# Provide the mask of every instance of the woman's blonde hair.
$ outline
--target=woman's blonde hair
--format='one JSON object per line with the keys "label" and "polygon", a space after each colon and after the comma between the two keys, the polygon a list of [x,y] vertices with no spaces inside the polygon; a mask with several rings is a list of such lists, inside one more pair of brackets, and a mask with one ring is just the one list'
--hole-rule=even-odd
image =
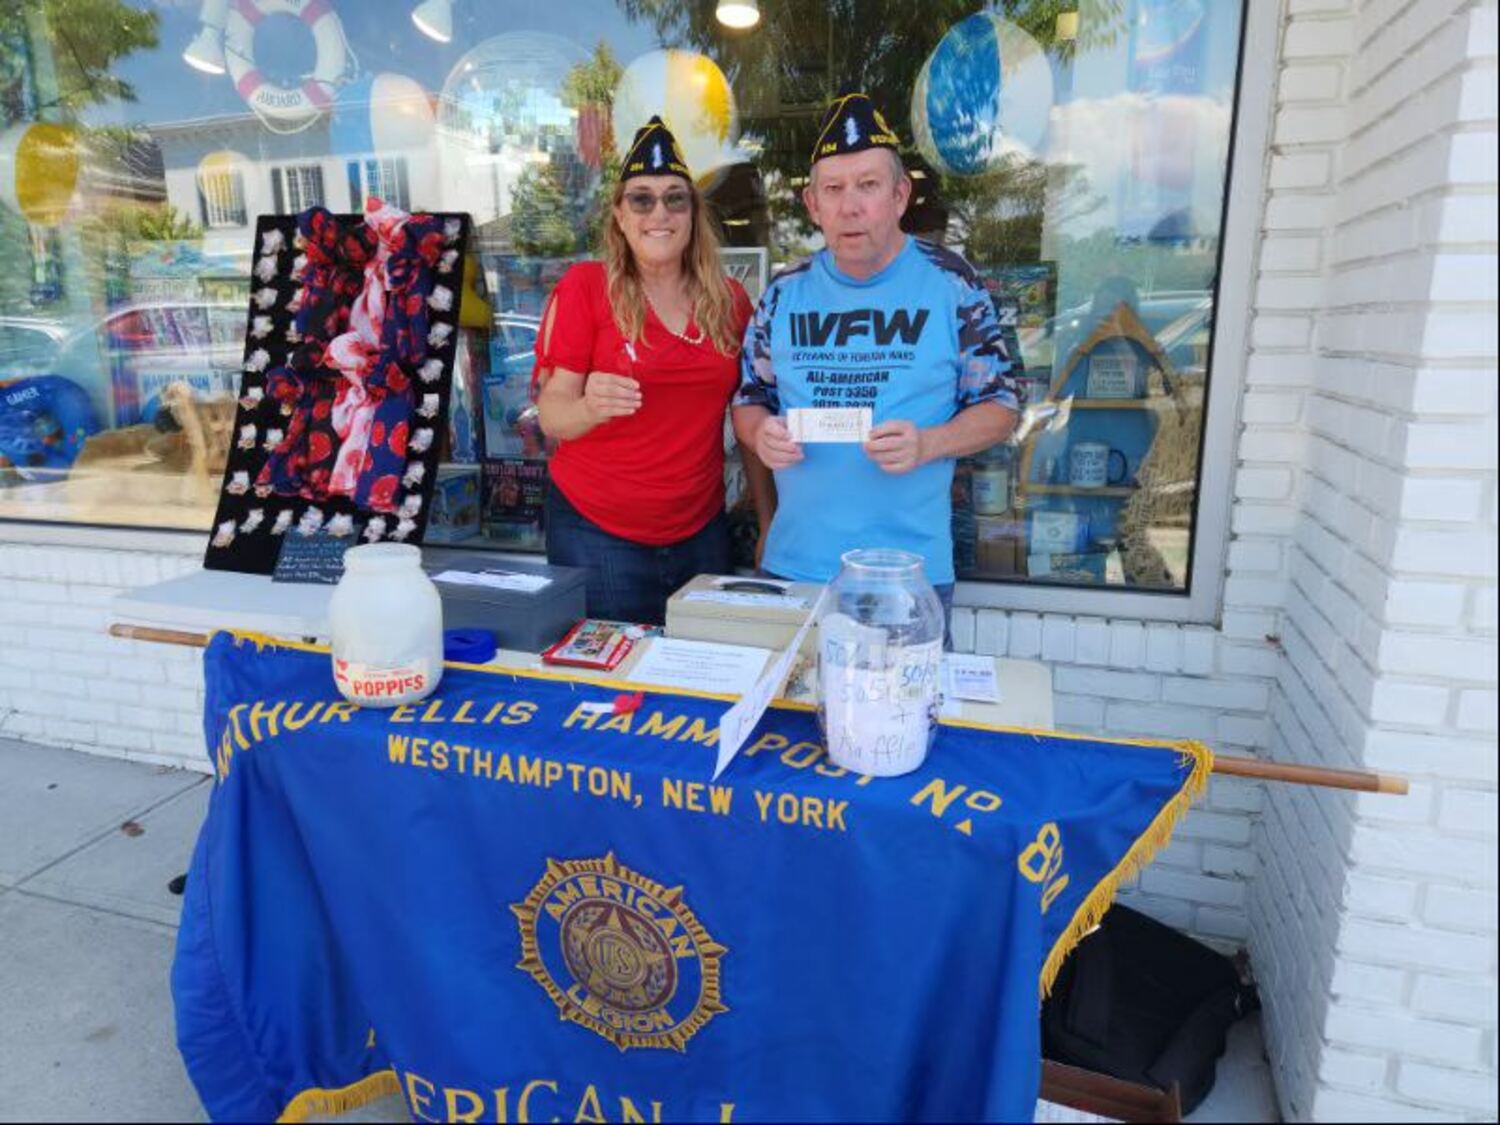
{"label": "woman's blonde hair", "polygon": [[[705,201],[695,185],[690,185],[693,221],[688,245],[684,251],[682,265],[693,310],[693,318],[719,353],[726,356],[738,355],[742,338],[735,322],[733,297],[722,267],[718,236]],[[618,330],[629,341],[643,339],[647,302],[629,243],[615,216],[615,210],[622,202],[628,183],[616,184],[608,211],[604,216],[603,254],[609,301]]]}

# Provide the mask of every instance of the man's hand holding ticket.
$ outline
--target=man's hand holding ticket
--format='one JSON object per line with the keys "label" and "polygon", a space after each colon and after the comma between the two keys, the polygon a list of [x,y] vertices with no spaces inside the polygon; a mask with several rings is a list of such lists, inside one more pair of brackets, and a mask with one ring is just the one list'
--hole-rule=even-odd
{"label": "man's hand holding ticket", "polygon": [[868,407],[845,408],[794,408],[787,411],[787,429],[792,439],[800,444],[826,442],[862,444],[868,439],[872,425],[872,409]]}

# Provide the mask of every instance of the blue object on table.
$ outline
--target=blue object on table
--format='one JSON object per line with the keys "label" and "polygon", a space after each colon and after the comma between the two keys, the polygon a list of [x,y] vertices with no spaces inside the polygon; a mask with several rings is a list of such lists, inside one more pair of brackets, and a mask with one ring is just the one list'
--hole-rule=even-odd
{"label": "blue object on table", "polygon": [[1116,887],[1149,859],[1206,781],[1212,754],[1196,743],[1117,742],[944,724],[924,768],[900,778],[865,780],[828,765],[810,711],[774,706],[721,785],[708,785],[723,699],[655,691],[621,708],[617,688],[538,673],[448,668],[437,695],[407,707],[361,710],[331,694],[326,650],[218,633],[207,648],[205,729],[218,777],[190,869],[172,977],[179,1050],[213,1120],[300,1120],[401,1091],[415,1119],[655,1119],[687,1121],[1029,1120],[1041,1080],[1038,1002],[1073,946],[1106,910]]}
{"label": "blue object on table", "polygon": [[479,629],[449,629],[444,631],[444,660],[454,662],[480,664],[486,663],[494,657],[497,650],[496,638],[492,631]]}

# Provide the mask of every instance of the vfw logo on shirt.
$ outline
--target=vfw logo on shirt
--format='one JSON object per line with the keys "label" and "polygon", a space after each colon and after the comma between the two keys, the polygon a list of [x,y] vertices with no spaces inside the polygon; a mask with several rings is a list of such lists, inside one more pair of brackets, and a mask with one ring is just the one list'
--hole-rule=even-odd
{"label": "vfw logo on shirt", "polygon": [[930,315],[930,309],[861,309],[829,313],[810,312],[789,314],[791,343],[796,346],[813,347],[833,346],[843,347],[858,339],[866,339],[880,346],[888,346],[898,341],[907,346],[918,344]]}

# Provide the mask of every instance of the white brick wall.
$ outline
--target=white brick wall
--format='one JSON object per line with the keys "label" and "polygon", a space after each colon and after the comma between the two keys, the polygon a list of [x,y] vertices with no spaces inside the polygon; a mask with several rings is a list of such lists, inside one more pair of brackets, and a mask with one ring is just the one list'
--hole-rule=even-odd
{"label": "white brick wall", "polygon": [[[0,736],[48,743],[144,762],[209,771],[201,735],[202,697],[201,655],[197,650],[117,639],[107,635],[108,603],[121,590],[154,583],[197,568],[203,551],[200,537],[149,536],[161,546],[151,550],[30,542],[60,537],[0,523]],[[125,544],[143,537],[99,532],[101,538]],[[88,537],[77,533],[61,537],[82,543]]]}
{"label": "white brick wall", "polygon": [[[1494,1120],[1497,1063],[1496,950],[1496,7],[1493,0],[1284,0],[1276,104],[1241,108],[1273,120],[1234,478],[1226,584],[1217,628],[960,607],[952,624],[959,649],[1051,661],[1060,727],[1117,734],[1203,738],[1219,752],[1401,771],[1414,781],[1405,800],[1218,779],[1128,899],[1162,919],[1226,947],[1249,945],[1266,1007],[1267,1042],[1287,1118],[1340,1120]],[[38,545],[28,528],[0,524],[0,733],[151,762],[206,768],[200,738],[201,677],[195,651],[113,640],[101,632],[110,595],[196,567],[202,543],[191,537],[146,548]]]}
{"label": "white brick wall", "polygon": [[[1256,315],[1272,327],[1255,335],[1245,433],[1277,423],[1302,435],[1304,456],[1288,458],[1287,594],[1279,628],[1285,653],[1276,673],[1268,749],[1278,759],[1398,770],[1413,777],[1412,796],[1401,802],[1269,787],[1254,843],[1250,946],[1266,1003],[1268,1040],[1287,1117],[1338,1120],[1481,1120],[1495,1115],[1495,423],[1495,6],[1444,0],[1415,4],[1315,0],[1292,4],[1282,51],[1300,61],[1281,73],[1272,157],[1306,173],[1274,184],[1267,206]],[[1254,383],[1273,340],[1287,369],[1274,386],[1292,401],[1260,402]],[[1311,313],[1306,335],[1287,326]]]}

